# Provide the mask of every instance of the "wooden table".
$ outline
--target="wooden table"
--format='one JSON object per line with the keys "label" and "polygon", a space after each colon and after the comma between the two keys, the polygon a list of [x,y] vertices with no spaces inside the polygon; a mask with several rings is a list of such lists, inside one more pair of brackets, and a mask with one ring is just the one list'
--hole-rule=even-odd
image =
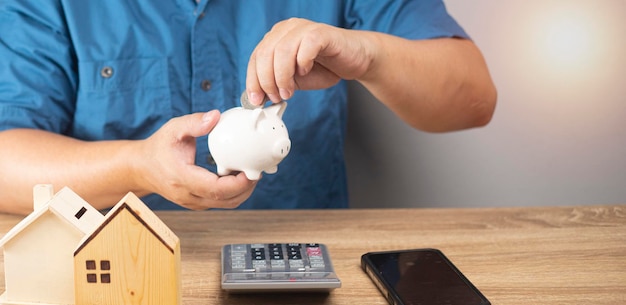
{"label": "wooden table", "polygon": [[[182,246],[182,284],[184,304],[387,304],[377,289],[360,268],[360,254],[371,251],[430,247],[442,250],[473,283],[495,304],[626,304],[626,205],[607,206],[455,209],[372,209],[284,211],[257,211],[157,212],[163,220],[180,237]],[[223,244],[249,242],[312,242],[325,243],[329,248],[336,271],[344,286],[328,294],[294,294],[230,295],[220,290],[220,250]],[[23,217],[0,214],[0,235],[4,234]],[[0,279],[0,290],[4,290],[4,275]]]}

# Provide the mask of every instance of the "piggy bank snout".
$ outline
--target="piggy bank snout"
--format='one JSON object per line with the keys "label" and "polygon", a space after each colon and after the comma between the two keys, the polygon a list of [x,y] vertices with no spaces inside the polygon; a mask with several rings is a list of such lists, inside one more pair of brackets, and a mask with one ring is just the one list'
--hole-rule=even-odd
{"label": "piggy bank snout", "polygon": [[273,156],[278,159],[283,159],[288,153],[290,149],[291,143],[289,139],[287,138],[277,140],[274,144],[273,151]]}

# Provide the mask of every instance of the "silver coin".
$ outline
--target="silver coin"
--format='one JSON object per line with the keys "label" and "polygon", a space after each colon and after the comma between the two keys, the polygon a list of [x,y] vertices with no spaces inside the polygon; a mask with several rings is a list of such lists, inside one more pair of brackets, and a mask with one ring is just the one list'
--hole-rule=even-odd
{"label": "silver coin", "polygon": [[245,109],[249,109],[253,110],[254,109],[263,107],[263,105],[267,100],[267,98],[264,98],[264,101],[260,104],[262,105],[255,105],[251,104],[248,98],[246,91],[244,91],[241,96],[240,100],[241,106]]}

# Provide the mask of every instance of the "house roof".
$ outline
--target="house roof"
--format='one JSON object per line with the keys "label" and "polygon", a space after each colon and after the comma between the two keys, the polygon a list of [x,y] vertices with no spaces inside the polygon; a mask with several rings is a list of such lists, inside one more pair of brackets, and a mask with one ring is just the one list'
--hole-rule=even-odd
{"label": "house roof", "polygon": [[105,227],[122,211],[127,210],[156,237],[173,253],[179,243],[179,239],[170,228],[165,225],[160,218],[141,201],[134,193],[130,192],[105,215],[105,220],[91,233],[83,239],[74,253],[74,255],[78,254],[88,243],[96,237],[101,230]]}
{"label": "house roof", "polygon": [[[43,215],[49,212],[53,213],[60,219],[84,235],[90,232],[101,223],[104,216],[97,210],[75,193],[69,187],[65,187],[57,193],[45,204],[41,206],[26,217],[9,231],[0,240],[0,247],[2,247]],[[76,213],[82,209],[81,214],[79,218]]]}

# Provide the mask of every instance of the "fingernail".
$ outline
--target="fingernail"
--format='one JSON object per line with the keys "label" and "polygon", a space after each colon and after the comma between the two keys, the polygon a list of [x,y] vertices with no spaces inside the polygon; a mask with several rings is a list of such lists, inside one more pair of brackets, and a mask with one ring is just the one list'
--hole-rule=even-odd
{"label": "fingernail", "polygon": [[250,92],[248,98],[249,96],[249,102],[254,105],[260,105],[262,102],[263,96],[259,94],[256,92]]}
{"label": "fingernail", "polygon": [[280,88],[279,91],[280,96],[282,99],[283,100],[287,100],[291,97],[291,93],[290,91],[286,89]]}
{"label": "fingernail", "polygon": [[210,112],[206,112],[202,117],[202,121],[205,122],[210,121],[214,118],[215,114],[215,111],[208,111]]}

